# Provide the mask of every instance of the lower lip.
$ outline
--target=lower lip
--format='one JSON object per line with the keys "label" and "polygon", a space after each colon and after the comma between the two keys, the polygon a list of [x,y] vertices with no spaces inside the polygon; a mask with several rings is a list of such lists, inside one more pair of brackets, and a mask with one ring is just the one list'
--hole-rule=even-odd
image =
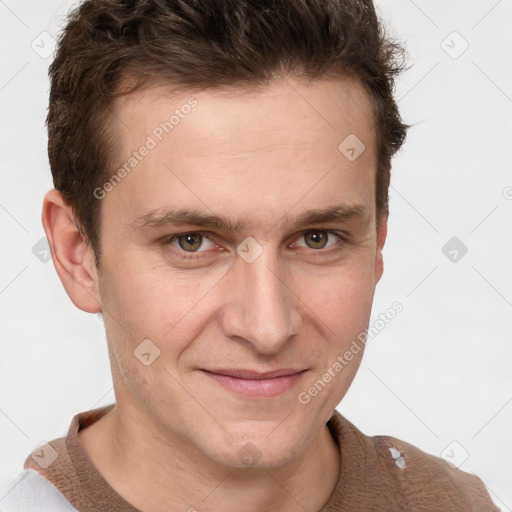
{"label": "lower lip", "polygon": [[279,395],[293,388],[302,377],[305,371],[290,375],[266,379],[247,379],[239,378],[203,371],[203,373],[220,384],[225,388],[231,391],[250,398],[271,398]]}

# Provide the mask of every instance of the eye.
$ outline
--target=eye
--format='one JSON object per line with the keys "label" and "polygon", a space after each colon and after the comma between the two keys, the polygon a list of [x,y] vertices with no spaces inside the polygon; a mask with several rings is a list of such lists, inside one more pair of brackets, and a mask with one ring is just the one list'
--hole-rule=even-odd
{"label": "eye", "polygon": [[[334,232],[325,230],[310,230],[303,233],[299,239],[300,240],[293,245],[299,246],[306,247],[313,249],[325,249],[335,245],[337,241],[342,239],[342,237]],[[305,245],[298,243],[304,239]]]}
{"label": "eye", "polygon": [[[176,235],[169,240],[168,243],[186,252],[202,252],[215,244],[205,235],[201,233],[191,232],[192,233],[187,233]],[[202,250],[198,249],[202,248]]]}

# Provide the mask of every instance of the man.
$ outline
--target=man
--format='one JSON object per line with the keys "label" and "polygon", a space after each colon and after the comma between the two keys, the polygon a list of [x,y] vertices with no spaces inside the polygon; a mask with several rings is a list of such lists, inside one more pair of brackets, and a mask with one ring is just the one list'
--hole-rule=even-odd
{"label": "man", "polygon": [[37,448],[25,461],[26,477],[11,494],[5,510],[156,511],[247,511],[496,510],[480,480],[400,440],[383,436],[367,437],[335,410],[354,378],[362,357],[375,287],[383,272],[382,252],[387,232],[387,197],[391,157],[401,146],[406,132],[392,95],[393,80],[399,69],[399,47],[384,37],[370,1],[183,1],[87,0],[71,15],[50,70],[49,153],[55,188],[45,196],[42,218],[56,270],[72,302],[83,311],[103,314],[117,403],[74,417],[67,436]]}

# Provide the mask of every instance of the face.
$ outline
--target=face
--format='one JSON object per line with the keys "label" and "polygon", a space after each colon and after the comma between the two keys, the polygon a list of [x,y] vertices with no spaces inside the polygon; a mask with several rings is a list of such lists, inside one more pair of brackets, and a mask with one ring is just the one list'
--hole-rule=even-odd
{"label": "face", "polygon": [[[261,467],[275,467],[290,461],[318,433],[348,389],[360,363],[362,349],[340,371],[333,367],[368,324],[375,286],[382,272],[381,248],[385,237],[385,221],[377,225],[375,217],[375,140],[370,103],[365,93],[352,81],[306,83],[299,80],[279,80],[259,90],[173,92],[156,87],[117,100],[112,128],[118,139],[116,170],[127,164],[117,179],[101,189],[101,239],[102,255],[98,285],[109,346],[118,406],[166,437],[225,465],[242,466],[249,460]],[[362,146],[354,143],[354,134],[366,147],[359,156]],[[321,378],[330,369],[331,379]]]}

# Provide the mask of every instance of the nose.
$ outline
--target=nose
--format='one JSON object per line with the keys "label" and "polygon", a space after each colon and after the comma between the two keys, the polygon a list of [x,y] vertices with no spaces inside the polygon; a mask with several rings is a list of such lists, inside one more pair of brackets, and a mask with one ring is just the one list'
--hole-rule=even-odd
{"label": "nose", "polygon": [[302,324],[302,319],[299,308],[300,300],[293,291],[293,284],[290,279],[290,275],[282,263],[268,251],[264,251],[262,255],[250,264],[239,257],[225,282],[227,299],[222,309],[221,316],[222,328],[226,336],[247,344],[260,354],[265,355],[272,355],[280,352],[289,340],[300,332]]}

